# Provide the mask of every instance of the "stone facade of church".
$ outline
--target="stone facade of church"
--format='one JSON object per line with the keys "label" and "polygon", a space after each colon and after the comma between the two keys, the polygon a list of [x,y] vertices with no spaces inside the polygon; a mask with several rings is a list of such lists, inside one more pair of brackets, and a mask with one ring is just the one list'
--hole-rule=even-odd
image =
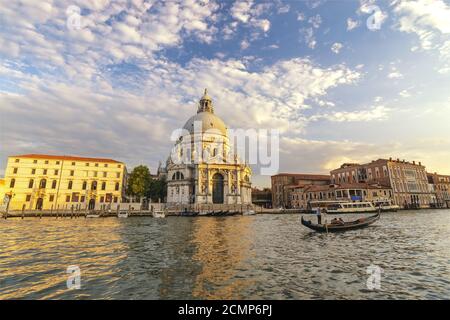
{"label": "stone facade of church", "polygon": [[241,161],[234,152],[230,151],[230,143],[228,135],[228,130],[224,122],[214,114],[214,106],[205,88],[205,93],[199,102],[197,113],[187,121],[166,163],[167,181],[168,188],[167,197],[167,203],[172,204],[251,204],[251,170],[249,166]]}

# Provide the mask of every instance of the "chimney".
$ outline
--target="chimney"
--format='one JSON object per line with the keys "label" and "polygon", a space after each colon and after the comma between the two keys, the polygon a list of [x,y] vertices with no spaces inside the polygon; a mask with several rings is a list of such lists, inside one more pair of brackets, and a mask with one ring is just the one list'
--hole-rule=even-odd
{"label": "chimney", "polygon": [[413,165],[415,165],[415,161],[413,161]]}
{"label": "chimney", "polygon": [[419,166],[421,166],[421,162],[419,160]]}
{"label": "chimney", "polygon": [[390,156],[389,161],[392,161],[392,157],[391,158]]}
{"label": "chimney", "polygon": [[397,162],[400,162],[400,160],[401,159],[397,158]]}

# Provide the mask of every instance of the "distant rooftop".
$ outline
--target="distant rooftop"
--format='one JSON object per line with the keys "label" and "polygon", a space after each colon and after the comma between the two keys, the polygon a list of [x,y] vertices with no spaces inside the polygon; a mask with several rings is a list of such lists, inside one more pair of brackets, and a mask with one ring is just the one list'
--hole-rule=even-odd
{"label": "distant rooftop", "polygon": [[13,158],[21,158],[42,159],[64,160],[77,161],[99,162],[116,163],[123,163],[112,159],[104,158],[81,157],[77,156],[63,155],[58,155],[36,154],[24,154],[22,155],[13,155],[8,157]]}
{"label": "distant rooftop", "polygon": [[311,180],[330,180],[330,175],[309,174],[296,173],[281,173],[274,175],[271,177],[286,176],[290,176],[294,177],[298,179]]}

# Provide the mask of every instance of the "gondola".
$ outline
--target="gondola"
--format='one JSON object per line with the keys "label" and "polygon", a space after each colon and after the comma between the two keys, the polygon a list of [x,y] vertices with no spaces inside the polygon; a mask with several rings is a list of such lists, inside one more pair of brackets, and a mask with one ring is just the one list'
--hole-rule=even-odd
{"label": "gondola", "polygon": [[380,217],[379,211],[378,213],[369,217],[365,218],[361,218],[350,222],[346,222],[343,224],[326,224],[328,225],[318,224],[314,223],[311,221],[304,220],[302,215],[301,222],[302,224],[307,227],[318,232],[338,232],[342,231],[353,230],[366,227],[372,224],[377,221]]}

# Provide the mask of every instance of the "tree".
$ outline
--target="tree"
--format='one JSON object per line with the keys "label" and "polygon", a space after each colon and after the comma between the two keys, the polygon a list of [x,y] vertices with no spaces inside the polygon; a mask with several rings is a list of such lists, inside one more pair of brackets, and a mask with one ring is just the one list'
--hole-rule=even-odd
{"label": "tree", "polygon": [[151,179],[148,190],[147,197],[148,198],[152,200],[152,202],[158,202],[158,200],[164,201],[165,198],[167,194],[167,185],[165,177],[160,179]]}
{"label": "tree", "polygon": [[134,168],[128,178],[127,195],[135,197],[145,197],[147,194],[152,180],[148,166],[141,165]]}

